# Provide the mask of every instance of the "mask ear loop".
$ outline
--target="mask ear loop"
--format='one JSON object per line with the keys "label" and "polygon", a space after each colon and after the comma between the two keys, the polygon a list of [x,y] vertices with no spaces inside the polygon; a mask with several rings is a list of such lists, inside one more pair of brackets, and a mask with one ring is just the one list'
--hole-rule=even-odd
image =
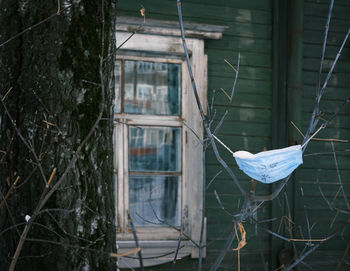
{"label": "mask ear loop", "polygon": [[213,134],[212,135],[214,139],[215,139],[224,147],[234,156],[235,156],[235,153],[229,149],[226,145]]}
{"label": "mask ear loop", "polygon": [[325,128],[325,126],[323,123],[314,134],[308,139],[307,140],[301,147],[301,148],[305,148],[303,147],[306,146],[311,139],[316,136],[321,129]]}
{"label": "mask ear loop", "polygon": [[[303,148],[309,143],[309,141],[314,137],[324,128],[325,128],[325,126],[323,123],[314,134],[300,147]],[[216,140],[225,148],[235,157],[235,153],[229,148],[219,139],[213,134],[212,135],[215,140]]]}

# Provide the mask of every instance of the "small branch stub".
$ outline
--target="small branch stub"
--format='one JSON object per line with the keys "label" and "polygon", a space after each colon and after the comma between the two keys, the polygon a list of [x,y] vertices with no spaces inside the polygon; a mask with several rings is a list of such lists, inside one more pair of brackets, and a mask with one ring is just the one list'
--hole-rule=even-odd
{"label": "small branch stub", "polygon": [[46,185],[46,188],[49,188],[51,182],[56,172],[56,168],[54,168]]}

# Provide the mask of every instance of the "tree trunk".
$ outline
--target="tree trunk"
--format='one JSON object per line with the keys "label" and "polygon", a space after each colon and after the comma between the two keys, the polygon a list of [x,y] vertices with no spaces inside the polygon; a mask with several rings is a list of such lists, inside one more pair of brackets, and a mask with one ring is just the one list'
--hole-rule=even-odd
{"label": "tree trunk", "polygon": [[[103,69],[106,105],[102,121],[79,153],[74,152],[87,135],[98,117],[101,104],[100,58],[102,38],[102,1],[89,0],[77,1],[21,1],[5,0],[0,2],[0,44],[16,34],[56,13],[60,4],[61,13],[0,47],[0,91],[4,104],[0,104],[0,203],[3,203],[0,212],[0,271],[8,269],[26,222],[25,215],[32,216],[46,185],[43,175],[48,182],[55,167],[57,170],[51,180],[50,187],[58,180],[75,154],[78,158],[57,191],[52,196],[35,219],[22,249],[15,270],[113,270],[114,260],[107,255],[115,249],[113,162],[112,136],[113,132],[112,110],[113,92],[113,49],[115,45],[114,31],[115,21],[115,0],[104,0],[104,11],[105,21],[104,28],[105,44]],[[10,188],[17,176],[21,176],[14,190]],[[11,122],[8,112],[16,123],[17,131]],[[4,200],[9,190],[8,199]]]}

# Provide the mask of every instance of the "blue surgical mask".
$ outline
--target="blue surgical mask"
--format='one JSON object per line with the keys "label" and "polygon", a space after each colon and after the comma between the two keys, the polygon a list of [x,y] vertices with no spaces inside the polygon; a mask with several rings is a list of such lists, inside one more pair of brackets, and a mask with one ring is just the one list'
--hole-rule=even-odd
{"label": "blue surgical mask", "polygon": [[233,155],[240,169],[249,176],[254,179],[264,183],[272,183],[282,179],[286,177],[292,173],[299,165],[303,163],[302,158],[302,147],[299,145],[295,145],[290,147],[261,152],[256,154],[252,154],[248,152],[244,151],[236,151]]}

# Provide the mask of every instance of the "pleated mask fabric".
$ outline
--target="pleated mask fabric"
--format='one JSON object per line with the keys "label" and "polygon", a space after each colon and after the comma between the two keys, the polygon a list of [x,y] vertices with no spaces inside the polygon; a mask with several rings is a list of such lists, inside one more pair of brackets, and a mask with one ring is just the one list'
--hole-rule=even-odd
{"label": "pleated mask fabric", "polygon": [[272,183],[282,179],[286,177],[292,173],[299,165],[303,163],[302,156],[302,145],[296,145],[289,147],[267,151],[264,151],[256,154],[252,154],[246,151],[236,151],[233,155],[240,169],[246,174],[252,178],[259,181],[263,183]]}

